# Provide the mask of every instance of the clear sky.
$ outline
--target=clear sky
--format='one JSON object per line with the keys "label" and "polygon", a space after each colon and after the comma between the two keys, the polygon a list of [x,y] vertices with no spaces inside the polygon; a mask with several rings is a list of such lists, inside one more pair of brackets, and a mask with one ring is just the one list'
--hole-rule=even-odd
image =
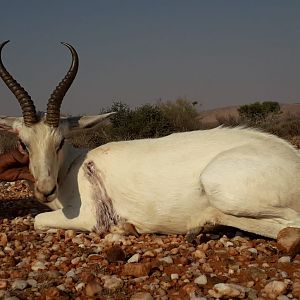
{"label": "clear sky", "polygon": [[[99,112],[100,108],[109,106],[114,101],[119,100],[134,106],[146,103],[155,103],[158,99],[167,100],[174,100],[179,97],[186,97],[202,104],[202,109],[248,103],[259,100],[272,100],[287,103],[300,102],[300,1],[264,0],[251,1],[233,0],[194,0],[119,0],[90,0],[86,1],[56,0],[47,1],[33,0],[0,0],[0,36],[2,41],[12,40],[3,50],[2,57],[7,68],[29,93],[35,102],[38,110],[45,110],[47,101],[52,91],[65,74],[71,62],[69,51],[58,42],[63,41],[70,43],[77,49],[80,59],[79,72],[62,105],[62,112],[76,114],[87,113],[91,114]],[[21,114],[17,101],[4,84],[0,82],[1,115]]]}

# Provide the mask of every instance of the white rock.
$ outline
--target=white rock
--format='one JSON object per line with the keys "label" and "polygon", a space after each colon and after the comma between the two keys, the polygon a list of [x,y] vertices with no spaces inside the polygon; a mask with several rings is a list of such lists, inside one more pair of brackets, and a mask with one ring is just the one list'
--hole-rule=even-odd
{"label": "white rock", "polygon": [[291,261],[291,257],[289,256],[283,256],[279,258],[278,261],[280,263],[290,263]]}
{"label": "white rock", "polygon": [[252,248],[248,248],[247,250],[251,253],[256,255],[258,253],[257,250],[258,249]]}
{"label": "white rock", "polygon": [[207,284],[207,279],[206,275],[202,275],[198,276],[196,279],[195,277],[194,283],[198,284],[199,285],[203,285]]}
{"label": "white rock", "polygon": [[149,250],[147,251],[142,255],[145,257],[155,257],[155,253],[152,252],[154,251]]}
{"label": "white rock", "polygon": [[42,270],[46,269],[46,267],[44,263],[40,261],[36,261],[32,264],[31,269],[34,271]]}
{"label": "white rock", "polygon": [[179,275],[177,273],[173,273],[172,275],[171,273],[171,279],[174,280],[178,280],[179,279]]}
{"label": "white rock", "polygon": [[284,295],[281,295],[276,298],[278,300],[290,300],[290,298],[289,297]]}
{"label": "white rock", "polygon": [[171,256],[165,256],[167,257],[160,258],[159,261],[165,262],[169,264],[172,264],[173,262],[173,260]]}
{"label": "white rock", "polygon": [[45,242],[51,242],[53,240],[53,236],[51,235],[47,235],[44,239]]}
{"label": "white rock", "polygon": [[140,255],[141,254],[137,253],[133,255],[128,259],[128,261],[126,262],[130,263],[134,263],[139,261],[140,259]]}
{"label": "white rock", "polygon": [[65,288],[64,284],[61,284],[57,286],[57,290],[58,289],[62,291],[66,291],[66,286]]}
{"label": "white rock", "polygon": [[73,265],[77,265],[81,259],[81,257],[77,257],[73,259],[72,258],[71,262]]}
{"label": "white rock", "polygon": [[37,283],[38,284],[36,280],[34,279],[28,279],[27,282],[30,286],[34,288],[37,287]]}
{"label": "white rock", "polygon": [[75,271],[76,270],[72,269],[66,273],[66,277],[71,277],[72,278],[76,277],[75,272]]}
{"label": "white rock", "polygon": [[196,251],[192,253],[195,258],[200,258],[198,259],[206,258],[206,255],[204,251],[197,249]]}
{"label": "white rock", "polygon": [[16,279],[12,284],[12,290],[24,290],[28,285],[27,281],[20,279]]}
{"label": "white rock", "polygon": [[81,290],[85,287],[85,283],[83,282],[78,283],[75,287],[76,291],[80,291]]}
{"label": "white rock", "polygon": [[264,294],[266,294],[267,297],[273,299],[280,295],[284,294],[284,293],[286,289],[286,285],[284,282],[280,281],[278,281],[274,280],[274,281],[269,282],[262,290]]}
{"label": "white rock", "polygon": [[123,286],[123,281],[122,279],[117,277],[118,276],[105,276],[104,279],[104,288],[109,289],[107,290],[113,291],[119,289]]}
{"label": "white rock", "polygon": [[214,285],[213,289],[212,289],[208,291],[209,295],[210,295],[215,298],[244,298],[245,296],[246,288],[236,284],[234,284],[219,283]]}
{"label": "white rock", "polygon": [[130,300],[153,300],[153,298],[150,293],[146,292],[139,292],[131,296]]}

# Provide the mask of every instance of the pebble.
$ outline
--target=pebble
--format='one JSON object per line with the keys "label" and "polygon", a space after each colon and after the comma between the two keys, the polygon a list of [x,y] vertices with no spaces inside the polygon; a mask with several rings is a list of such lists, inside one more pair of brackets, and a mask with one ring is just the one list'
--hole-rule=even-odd
{"label": "pebble", "polygon": [[290,300],[290,298],[289,297],[284,295],[281,295],[276,298],[278,300]]}
{"label": "pebble", "polygon": [[300,252],[300,228],[286,227],[279,232],[277,236],[277,245],[280,250],[286,253],[291,256],[293,256]]}
{"label": "pebble", "polygon": [[280,263],[290,263],[291,261],[291,257],[289,256],[283,256],[279,258],[278,261]]}
{"label": "pebble", "polygon": [[167,256],[165,257],[159,258],[159,262],[160,261],[164,262],[168,264],[172,264],[173,262],[173,260],[171,256]]}
{"label": "pebble", "polygon": [[66,230],[65,233],[65,241],[73,240],[71,239],[74,238],[76,234],[74,230]]}
{"label": "pebble", "polygon": [[179,279],[179,275],[176,273],[172,273],[171,276],[170,276],[172,280],[178,280]]}
{"label": "pebble", "polygon": [[112,276],[105,276],[104,279],[104,288],[108,289],[110,291],[114,291],[118,289],[122,288],[123,284],[123,280],[120,278],[114,275]]}
{"label": "pebble", "polygon": [[0,280],[0,289],[6,289],[7,285],[7,281],[5,280]]}
{"label": "pebble", "polygon": [[6,233],[0,233],[0,246],[5,247],[7,245],[8,241],[8,239]]}
{"label": "pebble", "polygon": [[100,284],[95,280],[91,280],[93,281],[88,282],[85,289],[86,294],[88,297],[92,297],[96,295],[102,291],[102,288]]}
{"label": "pebble", "polygon": [[197,250],[191,254],[194,256],[194,257],[199,259],[206,258],[206,255],[204,251],[197,249],[199,250]]}
{"label": "pebble", "polygon": [[300,299],[300,279],[299,279],[295,281],[292,286],[292,293],[294,297],[299,297]]}
{"label": "pebble", "polygon": [[247,250],[251,253],[255,255],[257,255],[258,252],[257,249],[253,248],[248,248]]}
{"label": "pebble", "polygon": [[81,282],[76,285],[75,286],[76,291],[80,291],[81,290],[85,287],[85,283],[83,282]]}
{"label": "pebble", "polygon": [[130,276],[139,277],[147,276],[149,273],[152,267],[152,264],[150,263],[127,263],[129,264],[125,264],[123,268],[124,275]]}
{"label": "pebble", "polygon": [[64,284],[61,284],[57,286],[57,290],[58,289],[62,291],[66,291],[66,286],[65,288]]}
{"label": "pebble", "polygon": [[71,260],[71,263],[74,265],[76,265],[80,262],[81,258],[82,257],[75,257],[75,258]]}
{"label": "pebble", "polygon": [[151,294],[147,292],[138,292],[131,296],[130,300],[153,300],[153,298]]}
{"label": "pebble", "polygon": [[152,251],[149,250],[147,251],[142,255],[145,257],[154,257],[157,255]]}
{"label": "pebble", "polygon": [[28,285],[27,281],[20,279],[15,280],[12,284],[12,290],[24,290]]}
{"label": "pebble", "polygon": [[34,271],[42,270],[46,269],[45,263],[44,263],[40,261],[36,261],[31,265],[31,269]]}
{"label": "pebble", "polygon": [[219,283],[214,285],[213,289],[211,289],[208,291],[209,295],[210,295],[215,298],[235,298],[233,297],[240,298],[244,298],[245,296],[246,288],[242,286],[235,284],[234,284]]}
{"label": "pebble", "polygon": [[202,275],[198,276],[196,279],[195,277],[194,283],[198,284],[199,285],[203,285],[207,284],[207,279],[206,275]]}
{"label": "pebble", "polygon": [[275,280],[270,282],[263,288],[262,293],[269,299],[275,299],[280,295],[284,294],[286,290],[286,285],[284,282]]}
{"label": "pebble", "polygon": [[37,287],[38,282],[34,279],[27,279],[27,283],[32,287],[34,288]]}
{"label": "pebble", "polygon": [[126,257],[125,253],[122,248],[118,245],[115,245],[107,249],[106,253],[107,257],[107,259],[110,263],[111,262],[125,261],[125,257]]}
{"label": "pebble", "polygon": [[140,258],[140,254],[138,253],[137,253],[133,255],[128,259],[128,261],[126,262],[131,263],[139,262]]}

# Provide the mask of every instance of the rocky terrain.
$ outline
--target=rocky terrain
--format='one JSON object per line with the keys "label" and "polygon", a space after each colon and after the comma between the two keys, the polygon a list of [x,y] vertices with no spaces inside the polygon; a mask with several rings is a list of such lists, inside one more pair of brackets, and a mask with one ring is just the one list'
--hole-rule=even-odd
{"label": "rocky terrain", "polygon": [[122,237],[110,234],[104,238],[94,233],[83,233],[70,230],[50,230],[46,232],[36,232],[33,227],[34,215],[47,209],[32,199],[32,194],[26,182],[20,181],[12,183],[0,183],[0,299],[12,300],[17,299],[125,299],[137,300],[142,299],[203,299],[277,299],[281,300],[300,299],[300,255],[288,255],[279,250],[276,241],[263,238],[238,231],[232,228],[221,228],[209,234],[200,235],[194,242],[188,243],[183,235],[147,235]]}

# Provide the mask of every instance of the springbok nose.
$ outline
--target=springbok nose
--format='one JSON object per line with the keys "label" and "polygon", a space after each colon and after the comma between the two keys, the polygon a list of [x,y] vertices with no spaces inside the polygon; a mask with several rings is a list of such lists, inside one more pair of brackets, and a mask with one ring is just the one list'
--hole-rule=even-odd
{"label": "springbok nose", "polygon": [[56,188],[56,184],[50,192],[45,192],[41,191],[37,188],[38,191],[46,197],[47,197],[55,193],[57,186]]}

